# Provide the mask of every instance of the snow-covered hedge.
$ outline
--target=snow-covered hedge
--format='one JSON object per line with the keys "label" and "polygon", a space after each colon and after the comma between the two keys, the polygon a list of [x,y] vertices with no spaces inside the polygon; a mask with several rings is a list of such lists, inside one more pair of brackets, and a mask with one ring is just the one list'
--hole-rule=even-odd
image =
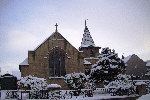
{"label": "snow-covered hedge", "polygon": [[18,81],[18,87],[21,88],[25,88],[31,90],[31,97],[29,98],[35,99],[40,98],[41,92],[40,94],[40,90],[44,90],[48,88],[48,85],[46,79],[42,78],[33,77],[30,75],[25,77],[22,77],[20,81]]}
{"label": "snow-covered hedge", "polygon": [[116,80],[109,83],[106,87],[107,88],[112,89],[111,92],[113,92],[119,95],[123,94],[124,91],[124,94],[132,94],[136,91],[134,91],[136,87],[134,86],[132,82],[131,82],[128,80],[132,77],[130,75],[126,75],[121,74],[117,75],[117,79]]}
{"label": "snow-covered hedge", "polygon": [[32,90],[39,90],[46,89],[47,85],[47,82],[45,80],[47,79],[41,78],[33,77],[30,75],[25,77],[22,77],[20,81],[18,81],[18,84],[19,88],[26,88]]}
{"label": "snow-covered hedge", "polygon": [[73,90],[83,89],[84,87],[84,83],[86,83],[88,79],[87,78],[85,74],[83,73],[73,73],[69,74],[65,75],[65,76],[64,80],[70,89]]}

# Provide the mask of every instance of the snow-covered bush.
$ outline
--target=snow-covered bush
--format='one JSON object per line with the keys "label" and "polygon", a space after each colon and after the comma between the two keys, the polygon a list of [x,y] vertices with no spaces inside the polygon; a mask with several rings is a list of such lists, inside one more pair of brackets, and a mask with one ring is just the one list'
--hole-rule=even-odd
{"label": "snow-covered bush", "polygon": [[44,89],[42,90],[47,89],[47,85],[48,86],[46,81],[45,80],[47,79],[41,78],[33,77],[30,75],[25,77],[22,77],[20,81],[18,81],[18,87],[21,88],[25,88],[31,90],[31,98],[35,98],[40,96],[37,95],[40,95],[40,90]]}
{"label": "snow-covered bush", "polygon": [[83,73],[73,73],[65,75],[64,82],[65,80],[65,82],[71,90],[75,90],[82,89],[84,88],[84,84],[87,80],[86,75]]}
{"label": "snow-covered bush", "polygon": [[84,87],[86,89],[93,89],[94,88],[94,84],[93,84],[89,82],[85,82]]}
{"label": "snow-covered bush", "polygon": [[46,89],[47,85],[47,82],[45,80],[47,79],[41,78],[33,77],[30,75],[25,77],[22,77],[20,81],[18,81],[18,86],[21,88],[26,88],[32,90],[39,90]]}
{"label": "snow-covered bush", "polygon": [[97,84],[100,82],[104,82],[103,81],[107,84],[112,81],[114,81],[117,75],[124,72],[125,66],[124,62],[119,58],[117,53],[115,53],[115,50],[112,50],[107,47],[108,48],[103,48],[100,55],[98,56],[99,60],[97,63],[92,66],[93,68],[92,70],[91,68],[90,79],[89,77],[90,81],[91,81]]}
{"label": "snow-covered bush", "polygon": [[129,95],[134,93],[135,91],[134,92],[135,88],[135,87],[131,81],[130,83],[129,79],[132,77],[130,75],[126,75],[120,74],[118,76],[117,74],[117,79],[116,80],[109,83],[106,87],[107,88],[112,89],[111,92],[113,92],[117,95],[123,95],[123,94],[127,95],[128,94]]}

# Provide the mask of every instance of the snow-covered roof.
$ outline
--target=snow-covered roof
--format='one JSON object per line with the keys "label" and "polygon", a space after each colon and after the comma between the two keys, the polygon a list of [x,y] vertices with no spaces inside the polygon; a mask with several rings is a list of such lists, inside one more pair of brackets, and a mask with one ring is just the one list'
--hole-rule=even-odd
{"label": "snow-covered roof", "polygon": [[61,87],[60,85],[56,84],[51,84],[47,86],[49,88],[56,87],[54,88]]}
{"label": "snow-covered roof", "polygon": [[100,59],[98,58],[91,57],[89,58],[83,58],[86,59]]}
{"label": "snow-covered roof", "polygon": [[81,44],[81,47],[86,47],[91,46],[89,45],[95,46],[94,42],[87,27],[86,25],[84,32]]}
{"label": "snow-covered roof", "polygon": [[80,51],[78,52],[82,52],[84,51]]}
{"label": "snow-covered roof", "polygon": [[150,62],[147,62],[146,66],[150,66]]}
{"label": "snow-covered roof", "polygon": [[84,59],[84,64],[91,64],[91,63]]}
{"label": "snow-covered roof", "polygon": [[146,84],[145,82],[136,82],[135,85],[139,85]]}
{"label": "snow-covered roof", "polygon": [[123,58],[125,59],[121,59],[124,61],[125,64],[132,56],[133,55],[129,55],[129,56]]}
{"label": "snow-covered roof", "polygon": [[[81,44],[81,47],[86,47],[92,46],[86,44]],[[92,45],[94,48],[95,47],[100,47],[98,46]]]}
{"label": "snow-covered roof", "polygon": [[29,65],[28,62],[28,56],[23,62],[18,65]]}
{"label": "snow-covered roof", "polygon": [[150,74],[148,73],[144,75],[150,76]]}

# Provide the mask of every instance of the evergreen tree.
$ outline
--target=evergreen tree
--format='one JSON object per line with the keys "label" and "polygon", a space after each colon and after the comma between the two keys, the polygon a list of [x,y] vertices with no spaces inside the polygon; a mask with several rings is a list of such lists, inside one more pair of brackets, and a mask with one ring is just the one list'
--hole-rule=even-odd
{"label": "evergreen tree", "polygon": [[99,60],[97,63],[92,66],[94,68],[91,70],[90,77],[89,79],[91,79],[89,80],[97,84],[100,82],[104,81],[107,85],[108,83],[109,82],[114,81],[118,74],[123,73],[124,73],[125,65],[123,61],[119,58],[117,53],[115,53],[115,50],[112,50],[107,47],[105,48],[103,48],[100,55],[98,56]]}

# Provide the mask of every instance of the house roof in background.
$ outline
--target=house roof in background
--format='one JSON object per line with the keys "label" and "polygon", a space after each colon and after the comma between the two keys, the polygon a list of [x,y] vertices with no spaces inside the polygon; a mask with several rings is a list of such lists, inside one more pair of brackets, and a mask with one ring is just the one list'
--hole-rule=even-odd
{"label": "house roof in background", "polygon": [[125,59],[122,59],[124,62],[125,63],[131,58],[133,54],[131,55],[130,55],[126,57],[123,58]]}

